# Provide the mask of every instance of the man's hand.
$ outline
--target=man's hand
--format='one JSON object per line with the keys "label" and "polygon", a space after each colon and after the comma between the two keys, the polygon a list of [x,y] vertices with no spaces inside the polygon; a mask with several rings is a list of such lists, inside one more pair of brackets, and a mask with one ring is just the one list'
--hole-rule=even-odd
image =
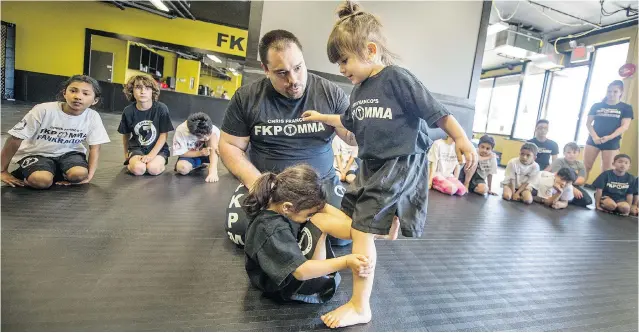
{"label": "man's hand", "polygon": [[468,171],[469,170],[477,166],[478,160],[478,155],[476,150],[472,144],[468,139],[464,137],[463,139],[455,141],[455,147],[458,160],[459,164],[464,163],[462,156],[465,158],[465,165],[464,170]]}
{"label": "man's hand", "polygon": [[1,174],[1,181],[8,185],[12,187],[16,187],[16,186],[20,187],[24,187],[25,185],[23,181],[16,178],[7,171],[3,171]]}
{"label": "man's hand", "polygon": [[582,199],[583,197],[583,193],[579,190],[577,188],[573,187],[573,194],[576,199]]}

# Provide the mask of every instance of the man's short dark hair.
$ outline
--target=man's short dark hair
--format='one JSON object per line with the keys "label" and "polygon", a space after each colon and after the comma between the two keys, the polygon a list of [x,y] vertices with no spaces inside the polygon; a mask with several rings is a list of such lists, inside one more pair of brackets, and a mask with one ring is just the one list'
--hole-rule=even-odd
{"label": "man's short dark hair", "polygon": [[258,50],[261,62],[264,66],[268,68],[268,61],[267,56],[269,48],[274,48],[277,50],[281,50],[287,46],[291,43],[295,44],[302,50],[301,44],[296,36],[290,32],[285,30],[272,30],[265,34],[261,39],[259,43]]}
{"label": "man's short dark hair", "polygon": [[619,154],[614,157],[614,161],[612,162],[616,162],[616,161],[621,158],[625,158],[629,160],[631,162],[632,160],[630,156],[626,154],[622,154],[624,153],[620,154]]}
{"label": "man's short dark hair", "polygon": [[576,181],[577,177],[576,173],[572,169],[567,167],[563,167],[557,172],[557,176],[558,176],[565,181],[569,181],[572,182]]}
{"label": "man's short dark hair", "polygon": [[494,149],[496,143],[495,142],[494,138],[488,135],[483,135],[479,140],[479,144],[485,143],[490,145],[492,150],[493,149]]}
{"label": "man's short dark hair", "polygon": [[197,112],[199,113],[192,114],[188,117],[187,122],[187,127],[190,133],[198,137],[209,136],[212,132],[213,124],[211,118],[206,114],[201,112]]}
{"label": "man's short dark hair", "polygon": [[545,123],[543,124],[549,125],[549,121],[545,119],[539,119],[536,124],[537,127],[540,124]]}

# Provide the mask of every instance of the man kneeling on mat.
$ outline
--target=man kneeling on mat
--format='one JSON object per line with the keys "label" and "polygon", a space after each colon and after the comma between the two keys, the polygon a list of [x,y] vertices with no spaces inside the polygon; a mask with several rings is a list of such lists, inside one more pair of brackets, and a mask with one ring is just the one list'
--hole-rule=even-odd
{"label": "man kneeling on mat", "polygon": [[324,303],[332,298],[341,280],[338,271],[349,268],[361,277],[365,277],[372,273],[374,264],[364,255],[352,254],[336,258],[327,239],[327,234],[343,239],[350,239],[351,224],[345,219],[323,219],[319,222],[311,222],[310,218],[319,211],[325,209],[327,195],[323,189],[323,183],[317,172],[308,165],[302,164],[287,168],[278,175],[271,173],[265,173],[257,179],[244,202],[244,208],[250,220],[246,234],[245,252],[246,256],[246,270],[252,285],[264,292],[265,296],[278,301],[297,301],[307,303]]}

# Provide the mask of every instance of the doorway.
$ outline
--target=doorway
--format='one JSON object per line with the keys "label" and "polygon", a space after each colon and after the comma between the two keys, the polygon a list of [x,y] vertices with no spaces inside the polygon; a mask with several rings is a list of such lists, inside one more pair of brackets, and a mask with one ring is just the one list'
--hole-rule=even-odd
{"label": "doorway", "polygon": [[112,82],[113,76],[113,65],[114,57],[113,53],[94,50],[91,50],[90,58],[90,62],[89,75],[99,81]]}

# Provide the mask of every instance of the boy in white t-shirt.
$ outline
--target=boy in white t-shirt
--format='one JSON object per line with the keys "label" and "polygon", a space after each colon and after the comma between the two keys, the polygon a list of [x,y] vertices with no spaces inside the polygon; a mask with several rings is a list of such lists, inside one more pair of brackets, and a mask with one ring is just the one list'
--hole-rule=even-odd
{"label": "boy in white t-shirt", "polygon": [[441,139],[434,141],[428,153],[429,169],[429,187],[446,194],[464,196],[467,192],[466,186],[458,180],[460,170],[460,166],[457,158],[454,140],[449,136],[445,139]]}
{"label": "boy in white t-shirt", "polygon": [[464,186],[470,191],[482,195],[490,194],[491,195],[498,195],[492,191],[492,181],[493,175],[497,174],[497,160],[493,150],[495,145],[495,141],[490,135],[485,135],[480,138],[477,150],[479,158],[477,166],[465,172],[462,168],[460,175],[459,180],[464,182]]}
{"label": "boy in white t-shirt", "polygon": [[332,144],[334,159],[334,166],[336,173],[340,180],[352,184],[356,178],[356,173],[358,166],[356,159],[358,154],[358,147],[349,145],[336,135],[333,139]]}
{"label": "boy in white t-shirt", "polygon": [[534,188],[532,192],[535,201],[556,209],[562,209],[567,207],[569,201],[573,199],[574,197],[572,186],[577,177],[575,172],[571,168],[563,167],[556,174],[546,171],[541,171],[539,177],[533,186]]}
{"label": "boy in white t-shirt", "polygon": [[538,148],[534,143],[525,143],[520,149],[520,156],[513,158],[508,162],[503,180],[501,184],[503,189],[503,199],[508,200],[521,201],[527,204],[531,204],[533,200],[532,190],[533,188],[532,184],[536,182],[538,176],[540,171],[539,165],[535,161]]}
{"label": "boy in white t-shirt", "polygon": [[179,156],[175,169],[179,173],[183,175],[189,174],[192,170],[208,165],[208,173],[205,182],[216,182],[219,180],[217,168],[218,154],[218,144],[220,135],[220,131],[212,122],[209,116],[204,113],[200,112],[189,116],[188,119],[177,127],[173,139],[173,156]]}
{"label": "boy in white t-shirt", "polygon": [[[88,183],[93,177],[97,169],[100,145],[111,142],[98,113],[89,107],[98,103],[102,91],[97,81],[89,76],[76,75],[65,81],[63,92],[64,102],[52,102],[35,105],[24,118],[9,131],[9,135],[2,150],[2,182],[12,186],[27,186],[37,189],[46,189],[55,184],[64,185]],[[16,163],[18,167],[9,174],[8,170],[11,162]],[[90,148],[87,163],[86,148],[82,144],[85,140]]]}

